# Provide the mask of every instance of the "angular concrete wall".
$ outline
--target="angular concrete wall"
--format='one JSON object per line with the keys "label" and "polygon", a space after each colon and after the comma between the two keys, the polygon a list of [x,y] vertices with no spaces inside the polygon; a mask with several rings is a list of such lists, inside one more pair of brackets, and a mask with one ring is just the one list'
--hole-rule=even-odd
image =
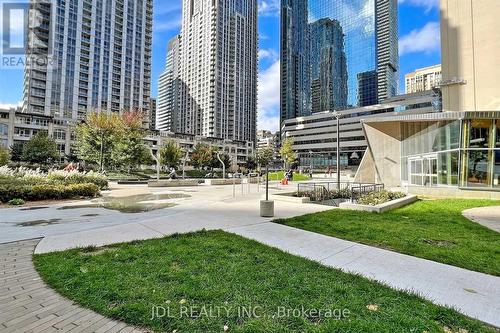
{"label": "angular concrete wall", "polygon": [[372,155],[368,157],[365,156],[355,179],[360,182],[372,182],[385,184],[386,187],[396,187],[401,185],[401,133],[400,124],[396,122],[389,122],[385,123],[378,123],[364,124],[364,129],[367,140],[370,147],[366,155]]}

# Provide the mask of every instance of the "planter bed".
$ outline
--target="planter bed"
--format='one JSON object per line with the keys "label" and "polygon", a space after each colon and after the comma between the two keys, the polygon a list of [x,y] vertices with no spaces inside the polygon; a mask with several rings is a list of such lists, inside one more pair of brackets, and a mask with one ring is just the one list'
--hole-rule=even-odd
{"label": "planter bed", "polygon": [[354,203],[348,202],[340,203],[339,207],[343,209],[361,211],[371,212],[378,213],[382,213],[399,208],[400,208],[413,203],[418,200],[417,196],[410,195],[403,198],[390,201],[382,204],[376,205],[362,205]]}

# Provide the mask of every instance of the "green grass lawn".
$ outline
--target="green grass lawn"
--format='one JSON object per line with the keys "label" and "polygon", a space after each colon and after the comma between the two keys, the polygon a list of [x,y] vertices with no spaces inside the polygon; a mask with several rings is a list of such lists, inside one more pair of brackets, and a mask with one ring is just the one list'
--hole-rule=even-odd
{"label": "green grass lawn", "polygon": [[[284,174],[286,173],[284,171],[280,171],[278,172],[270,172],[269,175],[269,180],[272,181],[281,180],[285,178]],[[311,180],[308,175],[304,174],[294,173],[294,181],[307,181]]]}
{"label": "green grass lawn", "polygon": [[[229,332],[263,332],[267,333],[304,332],[443,332],[446,327],[457,333],[460,329],[470,332],[495,332],[491,328],[448,309],[434,305],[416,296],[393,290],[358,276],[350,275],[222,231],[190,234],[100,248],[80,249],[34,256],[35,265],[45,281],[65,296],[104,315],[161,332],[222,332],[227,324]],[[160,316],[152,316],[153,305],[161,308]],[[254,310],[252,316],[245,313],[243,307]],[[303,308],[309,312],[290,313]]]}
{"label": "green grass lawn", "polygon": [[283,220],[275,222],[326,235],[375,246],[423,258],[493,275],[500,276],[500,234],[468,220],[462,216],[462,211],[471,208],[496,205],[500,205],[500,201],[464,200],[438,200],[434,201],[420,201],[404,208],[381,214],[341,210],[335,210]]}

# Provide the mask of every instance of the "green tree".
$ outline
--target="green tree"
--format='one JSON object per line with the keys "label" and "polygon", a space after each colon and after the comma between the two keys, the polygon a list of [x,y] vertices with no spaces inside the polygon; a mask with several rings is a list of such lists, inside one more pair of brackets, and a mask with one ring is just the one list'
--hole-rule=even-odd
{"label": "green tree", "polygon": [[150,152],[145,143],[144,138],[146,135],[146,131],[142,126],[144,115],[141,111],[124,111],[121,116],[121,126],[123,131],[117,137],[112,148],[111,161],[117,168],[124,168],[129,171],[145,163],[149,163],[151,161]]}
{"label": "green tree", "polygon": [[41,131],[34,136],[24,145],[21,159],[25,162],[37,164],[49,164],[59,160],[61,156],[57,148],[57,144],[53,139],[49,137],[47,132]]}
{"label": "green tree", "polygon": [[262,166],[264,167],[269,165],[272,160],[274,156],[273,150],[272,149],[267,147],[267,148],[260,149],[257,153],[257,163]]}
{"label": "green tree", "polygon": [[23,153],[24,143],[22,142],[15,142],[11,145],[10,150],[10,157],[13,162],[21,162]]}
{"label": "green tree", "polygon": [[295,162],[297,158],[295,151],[293,150],[293,146],[294,142],[291,138],[287,138],[282,142],[282,146],[280,150],[280,154],[283,160],[287,165],[291,164]]}
{"label": "green tree", "polygon": [[169,140],[160,150],[160,163],[168,168],[173,168],[177,169],[177,168],[181,161],[183,157],[183,151],[173,140]]}
{"label": "green tree", "polygon": [[10,159],[10,154],[8,150],[2,146],[0,146],[0,166],[2,166],[7,165]]}
{"label": "green tree", "polygon": [[86,120],[78,125],[76,129],[77,139],[76,149],[78,158],[82,161],[99,166],[101,171],[104,171],[106,166],[112,163],[112,154],[124,131],[124,126],[121,118],[117,113],[96,112],[88,113]]}
{"label": "green tree", "polygon": [[250,155],[247,159],[246,164],[245,162],[247,170],[254,170],[258,167],[257,166],[258,163],[255,157],[251,156]]}
{"label": "green tree", "polygon": [[213,159],[213,152],[211,148],[207,145],[202,143],[198,143],[195,147],[194,150],[191,155],[191,164],[194,168],[198,169],[202,169],[206,167],[210,167],[211,164]]}

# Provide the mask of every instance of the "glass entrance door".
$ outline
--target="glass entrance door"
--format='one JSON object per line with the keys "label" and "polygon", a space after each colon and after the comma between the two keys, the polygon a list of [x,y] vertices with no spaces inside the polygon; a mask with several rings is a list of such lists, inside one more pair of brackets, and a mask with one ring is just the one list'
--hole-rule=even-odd
{"label": "glass entrance door", "polygon": [[438,162],[437,155],[433,154],[434,155],[429,155],[421,156],[409,159],[409,181],[410,185],[417,186],[423,186],[430,187],[438,185]]}

